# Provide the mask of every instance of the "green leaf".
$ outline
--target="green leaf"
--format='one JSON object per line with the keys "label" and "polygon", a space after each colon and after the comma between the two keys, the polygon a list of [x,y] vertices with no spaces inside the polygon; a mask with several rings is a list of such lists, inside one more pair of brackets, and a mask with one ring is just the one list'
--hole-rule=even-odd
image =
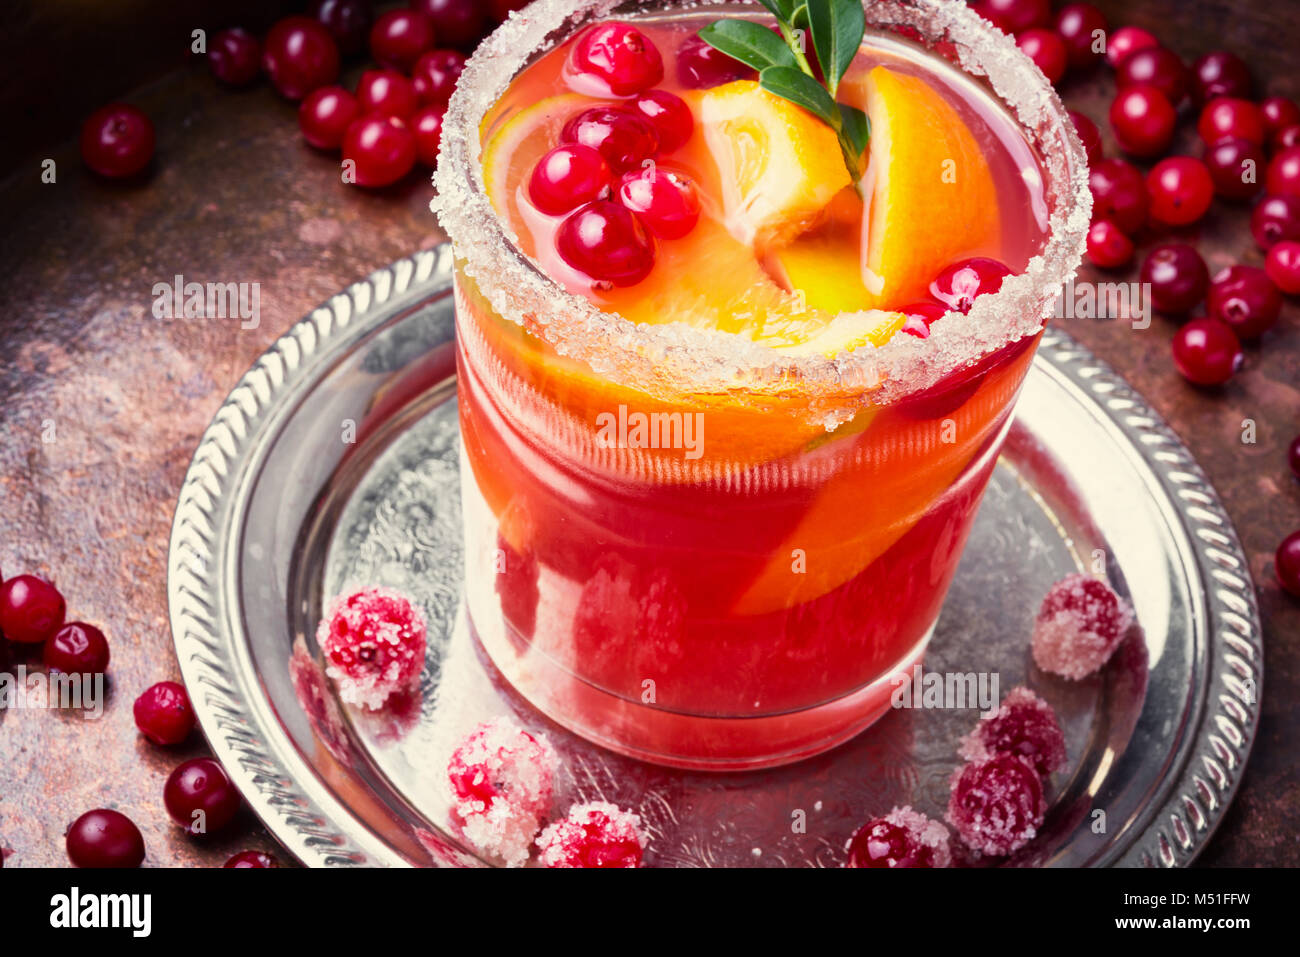
{"label": "green leaf", "polygon": [[854,107],[842,103],[837,104],[841,117],[841,129],[844,136],[859,157],[866,149],[870,136],[870,123],[865,113]]}
{"label": "green leaf", "polygon": [[788,23],[792,22],[792,15],[798,0],[759,0],[778,20]]}
{"label": "green leaf", "polygon": [[837,90],[840,81],[860,48],[865,30],[864,12],[860,0],[807,0],[808,16],[813,45],[832,97]]}
{"label": "green leaf", "polygon": [[737,19],[720,19],[700,30],[699,35],[709,45],[759,71],[775,66],[794,68],[795,64],[793,53],[781,38],[770,30],[752,21]]}
{"label": "green leaf", "polygon": [[760,71],[760,83],[763,88],[809,111],[834,128],[837,122],[835,102],[825,88],[814,79],[795,67],[785,66],[770,66]]}
{"label": "green leaf", "polygon": [[794,0],[795,8],[789,20],[790,25],[796,29],[808,30],[808,8],[805,0]]}

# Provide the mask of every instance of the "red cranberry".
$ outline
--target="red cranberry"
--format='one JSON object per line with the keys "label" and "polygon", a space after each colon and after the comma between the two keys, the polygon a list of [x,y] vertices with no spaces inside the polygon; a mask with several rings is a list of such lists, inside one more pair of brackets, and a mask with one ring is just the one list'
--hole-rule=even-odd
{"label": "red cranberry", "polygon": [[1292,240],[1285,240],[1275,243],[1268,251],[1265,268],[1268,276],[1277,287],[1289,295],[1300,294],[1300,242]]}
{"label": "red cranberry", "polygon": [[694,122],[690,107],[679,97],[666,91],[655,89],[640,95],[633,102],[634,111],[652,125],[657,133],[660,153],[672,152],[687,142],[693,133]]}
{"label": "red cranberry", "polygon": [[1266,138],[1264,118],[1258,106],[1247,100],[1221,95],[1209,101],[1202,110],[1198,122],[1198,132],[1205,144],[1212,145],[1224,139],[1240,138],[1262,146]]}
{"label": "red cranberry", "polygon": [[1008,855],[1031,840],[1043,821],[1046,809],[1042,780],[1030,762],[1016,755],[999,754],[983,761],[968,763],[953,775],[947,818],[968,846],[982,853],[993,855]]}
{"label": "red cranberry", "polygon": [[620,204],[612,201],[598,200],[582,207],[565,219],[557,232],[556,244],[559,254],[571,266],[597,281],[619,286],[633,286],[648,275],[654,264],[654,246],[653,241],[635,215]]}
{"label": "red cranberry", "polygon": [[155,145],[154,125],[141,110],[128,104],[112,103],[93,113],[82,127],[80,146],[82,158],[88,167],[102,176],[113,178],[129,177],[143,170],[153,156]]}
{"label": "red cranberry", "polygon": [[520,10],[533,0],[488,0],[488,8],[493,18],[499,23],[505,21],[511,13]]}
{"label": "red cranberry", "polygon": [[249,84],[256,78],[260,70],[261,50],[257,39],[243,29],[236,28],[220,31],[213,37],[208,50],[208,59],[211,72],[220,81],[230,86],[239,87]]}
{"label": "red cranberry", "polygon": [[1050,83],[1056,84],[1065,74],[1068,63],[1068,54],[1065,42],[1055,31],[1044,28],[1032,28],[1020,34],[1017,39],[1017,45],[1034,63],[1043,73]]}
{"label": "red cranberry", "polygon": [[43,650],[43,660],[46,667],[69,675],[80,674],[101,674],[107,670],[110,654],[108,642],[100,629],[82,622],[69,622],[46,640]]}
{"label": "red cranberry", "polygon": [[418,104],[415,87],[405,75],[389,68],[364,71],[358,83],[356,94],[362,112],[374,112],[406,119],[413,113]]}
{"label": "red cranberry", "polygon": [[1234,265],[1223,270],[1214,276],[1209,286],[1207,306],[1207,314],[1230,327],[1239,339],[1255,339],[1276,324],[1282,304],[1280,294],[1263,269],[1242,265]]}
{"label": "red cranberry", "polygon": [[1222,384],[1229,380],[1241,365],[1242,353],[1238,339],[1229,327],[1216,319],[1202,317],[1192,320],[1177,330],[1171,343],[1175,365],[1184,377],[1195,384],[1210,386]]}
{"label": "red cranberry", "polygon": [[134,720],[141,733],[152,742],[159,745],[177,744],[185,740],[193,730],[196,721],[189,697],[184,686],[176,682],[164,681],[153,685],[142,693],[136,700],[133,707]]}
{"label": "red cranberry", "polygon": [[317,20],[303,16],[291,16],[277,22],[266,36],[263,54],[263,66],[276,89],[285,97],[292,100],[299,100],[317,88],[334,83],[339,74],[339,55],[337,45],[329,31]]}
{"label": "red cranberry", "polygon": [[1297,435],[1291,442],[1288,448],[1288,465],[1294,477],[1300,481],[1300,435]]}
{"label": "red cranberry", "polygon": [[901,330],[920,338],[928,338],[930,325],[945,315],[947,311],[946,306],[934,301],[918,301],[902,307],[899,311],[908,316],[908,320]]}
{"label": "red cranberry", "polygon": [[1271,140],[1281,131],[1289,126],[1300,125],[1300,108],[1290,99],[1279,96],[1274,96],[1263,99],[1258,106],[1264,119],[1267,137]]}
{"label": "red cranberry", "polygon": [[19,575],[4,581],[0,588],[0,632],[10,640],[21,643],[42,643],[63,625],[66,608],[64,598],[53,584],[33,575]]}
{"label": "red cranberry", "polygon": [[97,809],[82,814],[70,827],[66,836],[66,849],[69,858],[74,865],[81,868],[138,868],[145,857],[145,847],[141,833],[134,823],[120,812],[109,809]]}
{"label": "red cranberry", "polygon": [[1048,26],[1051,21],[1051,12],[1049,0],[981,0],[981,4],[987,16],[1008,33],[1018,34],[1031,28]]}
{"label": "red cranberry", "polygon": [[1097,126],[1091,119],[1084,115],[1075,111],[1067,111],[1078,133],[1086,151],[1088,162],[1094,164],[1101,160],[1103,155],[1103,148],[1101,136]]}
{"label": "red cranberry", "polygon": [[658,148],[658,138],[653,126],[639,116],[619,107],[593,107],[578,114],[567,122],[561,133],[562,142],[583,144],[599,151],[617,175],[639,166],[642,161],[654,155]]}
{"label": "red cranberry", "polygon": [[278,868],[279,864],[274,857],[259,851],[250,850],[238,853],[228,859],[222,867],[227,868],[245,869],[250,868]]}
{"label": "red cranberry", "polygon": [[1182,60],[1170,50],[1162,47],[1149,47],[1135,51],[1123,60],[1117,71],[1117,85],[1122,89],[1138,86],[1151,86],[1159,90],[1172,106],[1178,106],[1187,95],[1190,84],[1189,72]]}
{"label": "red cranberry", "polygon": [[1215,51],[1205,54],[1194,62],[1192,69],[1193,90],[1197,103],[1203,103],[1221,96],[1250,99],[1253,93],[1250,73],[1245,63],[1238,56],[1226,51]]}
{"label": "red cranberry", "polygon": [[1155,165],[1148,175],[1147,185],[1150,202],[1150,213],[1153,219],[1172,226],[1187,226],[1203,217],[1210,207],[1214,193],[1214,184],[1204,163],[1192,157],[1175,156],[1166,158]]}
{"label": "red cranberry", "polygon": [[420,102],[443,105],[447,104],[466,65],[466,57],[456,50],[431,50],[420,57],[413,70],[412,77]]}
{"label": "red cranberry", "polygon": [[471,50],[488,31],[488,18],[478,0],[412,0],[411,6],[422,13],[429,19],[440,42],[449,46]]}
{"label": "red cranberry", "polygon": [[415,139],[408,125],[398,118],[379,114],[367,114],[354,121],[347,129],[342,144],[342,154],[345,161],[350,160],[354,163],[355,181],[358,185],[374,188],[391,185],[409,173],[414,165],[416,157]]}
{"label": "red cranberry", "polygon": [[320,0],[312,7],[312,14],[332,35],[341,53],[346,56],[353,56],[364,51],[371,26],[371,12],[368,0]]}
{"label": "red cranberry", "polygon": [[371,29],[369,38],[371,54],[379,64],[409,73],[421,55],[435,46],[435,33],[432,24],[424,14],[411,9],[395,9],[382,14],[375,22]]}
{"label": "red cranberry", "polygon": [[1262,147],[1243,139],[1225,139],[1206,149],[1204,161],[1212,179],[1216,193],[1226,198],[1238,200],[1251,198],[1259,191],[1262,185],[1258,178],[1258,171],[1266,162]]}
{"label": "red cranberry", "polygon": [[1278,151],[1300,145],[1300,123],[1281,128],[1273,137],[1270,144],[1273,149]]}
{"label": "red cranberry", "polygon": [[1137,156],[1148,157],[1164,153],[1172,141],[1176,120],[1176,113],[1166,96],[1154,86],[1130,86],[1119,91],[1112,103],[1109,112],[1109,121],[1121,150]]}
{"label": "red cranberry", "polygon": [[1189,312],[1204,299],[1209,283],[1208,269],[1203,259],[1192,245],[1172,243],[1156,247],[1147,256],[1140,269],[1140,282],[1149,285],[1153,306],[1160,312],[1171,315],[1181,315]]}
{"label": "red cranberry", "polygon": [[299,125],[304,138],[312,146],[322,149],[337,149],[341,144],[346,130],[361,112],[357,98],[351,93],[339,86],[326,86],[313,91],[301,103],[299,109]]}
{"label": "red cranberry", "polygon": [[987,293],[994,293],[999,290],[1005,277],[1012,273],[1006,265],[996,260],[978,257],[961,261],[945,268],[931,284],[929,290],[930,295],[949,309],[964,313],[969,312],[976,298]]}
{"label": "red cranberry", "polygon": [[240,796],[224,769],[214,758],[198,758],[184,762],[172,771],[164,786],[164,804],[173,821],[192,835],[216,832],[226,826],[234,817],[240,806]]}
{"label": "red cranberry", "polygon": [[1136,233],[1147,221],[1148,201],[1145,179],[1135,166],[1121,159],[1105,159],[1093,166],[1089,175],[1089,184],[1094,200],[1092,214],[1094,219],[1106,219],[1114,222],[1129,235]]}
{"label": "red cranberry", "polygon": [[677,53],[677,74],[679,83],[686,88],[709,88],[748,76],[752,72],[743,64],[709,45],[696,34],[683,41]]}
{"label": "red cranberry", "polygon": [[1159,47],[1159,41],[1154,35],[1143,29],[1132,26],[1125,26],[1117,30],[1109,37],[1106,52],[1107,63],[1117,70],[1127,57],[1140,50]]}
{"label": "red cranberry", "polygon": [[1286,537],[1279,546],[1275,555],[1275,574],[1280,585],[1292,595],[1300,596],[1300,529]]}
{"label": "red cranberry", "polygon": [[539,210],[550,215],[560,215],[596,199],[607,197],[612,179],[609,167],[598,151],[580,144],[566,144],[553,149],[542,157],[532,171],[528,187],[528,197]]}
{"label": "red cranberry", "polygon": [[1111,269],[1123,267],[1131,261],[1134,253],[1134,245],[1131,239],[1115,224],[1107,220],[1100,220],[1092,224],[1087,235],[1087,253],[1091,262],[1100,268]]}
{"label": "red cranberry", "polygon": [[619,201],[635,214],[651,232],[663,239],[675,239],[686,235],[696,226],[700,212],[700,201],[694,182],[684,175],[656,166],[627,173],[622,179],[619,190]]}
{"label": "red cranberry", "polygon": [[570,54],[570,69],[578,75],[591,78],[611,94],[621,97],[643,92],[659,83],[663,77],[663,63],[660,53],[651,40],[635,27],[624,23],[610,22],[593,26],[579,37]]}
{"label": "red cranberry", "polygon": [[845,866],[849,868],[929,868],[949,866],[951,858],[947,832],[940,827],[932,829],[929,819],[908,807],[894,809],[889,815],[869,821],[855,831],[846,845],[848,858]]}
{"label": "red cranberry", "polygon": [[1099,39],[1103,50],[1108,26],[1106,18],[1098,8],[1089,3],[1069,3],[1058,12],[1056,20],[1056,31],[1064,41],[1068,54],[1069,65],[1076,68],[1084,68],[1093,64],[1100,58],[1102,51],[1095,49]]}
{"label": "red cranberry", "polygon": [[1266,177],[1267,189],[1270,194],[1300,197],[1300,147],[1293,146],[1279,150],[1268,164]]}
{"label": "red cranberry", "polygon": [[1259,249],[1267,251],[1276,243],[1285,240],[1300,240],[1300,198],[1293,196],[1268,196],[1254,208],[1251,219],[1251,230]]}
{"label": "red cranberry", "polygon": [[410,119],[410,124],[415,140],[417,160],[422,164],[431,168],[436,166],[440,147],[441,134],[444,122],[446,107],[438,104],[429,104],[419,109]]}

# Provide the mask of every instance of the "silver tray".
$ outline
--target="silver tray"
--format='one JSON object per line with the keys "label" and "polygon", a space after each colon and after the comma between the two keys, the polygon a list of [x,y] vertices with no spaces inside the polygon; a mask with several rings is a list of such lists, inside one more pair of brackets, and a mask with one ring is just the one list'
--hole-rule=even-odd
{"label": "silver tray", "polygon": [[[853,741],[819,757],[770,771],[726,775],[672,771],[612,755],[553,726],[499,684],[469,635],[460,611],[461,551],[458,447],[449,248],[445,246],[407,258],[338,294],[289,330],[241,379],[202,438],[179,497],[169,555],[169,613],[180,665],[207,738],[260,819],[306,865],[483,864],[450,825],[442,769],[455,740],[479,720],[508,710],[549,734],[563,758],[558,806],[601,797],[639,810],[654,838],[645,862],[652,866],[836,866],[856,824],[901,802],[941,817],[958,737],[975,722],[975,711],[894,711]],[[1218,497],[1180,440],[1121,378],[1061,331],[1047,330],[927,656],[926,669],[999,672],[1002,693],[1025,682],[1054,704],[1066,731],[1070,762],[1052,781],[1048,819],[1037,839],[1005,865],[1186,865],[1202,850],[1232,798],[1257,728],[1262,666],[1260,626],[1246,559]],[[392,584],[419,599],[429,621],[430,651],[418,694],[379,716],[353,711],[337,700],[315,661],[314,630],[324,601],[350,582]],[[1102,673],[1077,684],[1054,679],[1033,667],[1027,638],[1038,600],[1053,580],[1089,564],[1103,555],[1112,584],[1134,602],[1141,627]],[[802,834],[790,825],[800,809],[807,822]]]}

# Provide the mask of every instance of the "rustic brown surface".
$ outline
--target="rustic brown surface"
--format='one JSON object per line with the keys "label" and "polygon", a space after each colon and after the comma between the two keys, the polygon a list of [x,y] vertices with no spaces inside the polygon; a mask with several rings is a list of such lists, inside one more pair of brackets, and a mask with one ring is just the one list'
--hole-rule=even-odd
{"label": "rustic brown surface", "polygon": [[[431,191],[423,174],[376,196],[341,186],[336,161],[301,145],[292,108],[263,86],[242,94],[221,90],[198,67],[168,77],[130,98],[154,117],[159,151],[150,175],[131,185],[100,183],[81,168],[71,139],[55,152],[57,183],[40,185],[37,166],[21,167],[0,189],[6,221],[0,245],[0,502],[0,569],[51,574],[69,598],[70,616],[100,623],[113,649],[108,710],[99,722],[54,712],[0,712],[0,843],[8,865],[64,865],[62,833],[76,815],[94,806],[118,807],[141,825],[151,865],[214,865],[241,848],[274,849],[274,842],[251,817],[205,843],[186,838],[166,820],[160,793],[170,767],[203,751],[199,738],[177,749],[159,749],[138,738],[130,704],[146,685],[179,676],[166,619],[165,556],[173,505],[196,441],[230,387],[268,344],[311,307],[365,273],[442,238],[426,208]],[[1266,627],[1267,667],[1260,734],[1238,798],[1201,861],[1217,865],[1300,864],[1300,775],[1294,761],[1300,718],[1300,605],[1274,584],[1271,555],[1282,535],[1300,525],[1300,487],[1285,471],[1285,445],[1300,428],[1300,310],[1290,303],[1279,327],[1248,352],[1248,369],[1220,392],[1192,389],[1172,369],[1167,348],[1173,324],[1158,317],[1146,332],[1115,322],[1072,321],[1067,328],[1117,367],[1184,436],[1226,501],[1251,561]],[[1287,55],[1300,33],[1282,4],[1231,17],[1222,3],[1182,4],[1163,0],[1140,6],[1102,3],[1115,20],[1151,26],[1189,58],[1222,42],[1247,54],[1271,92],[1300,95]],[[180,273],[190,281],[261,282],[261,324],[248,330],[232,320],[158,320],[151,315],[152,285]],[[1236,260],[1259,264],[1242,212],[1218,205],[1195,234],[1213,269]],[[1110,80],[1104,72],[1064,88],[1072,105],[1103,121]],[[1257,422],[1257,443],[1240,441],[1246,418]]]}

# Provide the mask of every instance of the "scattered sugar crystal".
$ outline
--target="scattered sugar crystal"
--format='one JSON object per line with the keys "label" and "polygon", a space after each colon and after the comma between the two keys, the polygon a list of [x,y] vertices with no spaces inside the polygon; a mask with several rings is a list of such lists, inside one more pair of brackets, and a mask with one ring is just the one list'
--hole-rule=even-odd
{"label": "scattered sugar crystal", "polygon": [[1035,662],[1044,670],[1071,679],[1078,680],[1099,670],[1109,659],[1121,642],[1134,620],[1132,607],[1118,596],[1106,583],[1082,574],[1072,574],[1054,584],[1043,600],[1033,631],[1032,651]]}
{"label": "scattered sugar crystal", "polygon": [[854,833],[846,844],[848,859],[844,867],[855,868],[946,868],[952,864],[948,830],[942,824],[907,806],[893,808],[886,816],[866,822]]}
{"label": "scattered sugar crystal", "polygon": [[953,774],[947,818],[965,844],[977,852],[998,856],[1005,856],[1020,848],[1034,837],[1045,816],[1046,806],[1041,778],[1029,760],[1013,755],[999,754],[986,760],[967,764]]}
{"label": "scattered sugar crystal", "polygon": [[499,716],[477,726],[452,754],[446,770],[454,801],[453,813],[466,837],[482,852],[504,861],[509,866],[520,866],[528,860],[531,843],[550,807],[557,761],[554,751],[544,736],[531,734],[508,716]]}
{"label": "scattered sugar crystal", "polygon": [[337,596],[331,601],[317,630],[316,638],[325,658],[326,673],[335,682],[343,701],[366,708],[379,710],[395,692],[409,687],[418,678],[423,666],[426,650],[426,625],[422,615],[409,598],[392,588],[371,586]]}
{"label": "scattered sugar crystal", "polygon": [[958,749],[959,755],[968,762],[982,761],[1000,753],[1017,755],[1030,761],[1040,775],[1047,776],[1059,769],[1066,760],[1065,739],[1055,713],[1047,703],[1027,688],[1022,686],[1013,689],[1005,698],[997,711],[983,717],[975,729],[963,738]]}
{"label": "scattered sugar crystal", "polygon": [[573,805],[566,817],[549,825],[537,839],[540,861],[545,867],[562,868],[639,868],[648,839],[638,815],[605,801]]}

